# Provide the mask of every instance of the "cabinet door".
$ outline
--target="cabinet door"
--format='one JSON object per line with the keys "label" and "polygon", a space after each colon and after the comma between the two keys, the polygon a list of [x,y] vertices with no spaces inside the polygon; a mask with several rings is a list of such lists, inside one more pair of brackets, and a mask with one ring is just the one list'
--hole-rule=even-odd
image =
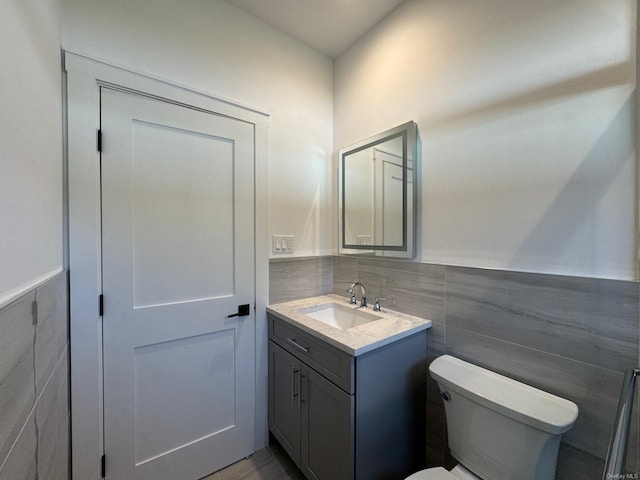
{"label": "cabinet door", "polygon": [[300,427],[301,423],[300,392],[301,362],[295,357],[271,341],[269,341],[269,426],[270,430],[296,464],[300,467],[301,463],[300,449],[301,435]]}
{"label": "cabinet door", "polygon": [[309,479],[318,480],[352,480],[354,473],[353,463],[354,455],[354,398],[310,368],[303,364],[302,379],[302,433],[301,468],[303,472]]}

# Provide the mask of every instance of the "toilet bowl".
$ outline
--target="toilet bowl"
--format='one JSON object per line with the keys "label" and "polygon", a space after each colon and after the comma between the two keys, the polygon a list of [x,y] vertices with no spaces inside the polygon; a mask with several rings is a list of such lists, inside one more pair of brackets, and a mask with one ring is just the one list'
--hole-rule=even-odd
{"label": "toilet bowl", "polygon": [[481,479],[460,465],[455,466],[450,472],[441,467],[437,467],[423,470],[415,473],[405,479],[408,480],[479,480]]}
{"label": "toilet bowl", "polygon": [[578,407],[572,402],[448,355],[443,355],[432,362],[429,368],[432,377],[437,381],[444,401],[449,445],[452,456],[460,463],[450,472],[441,467],[431,468],[413,474],[405,480],[554,480],[561,435],[573,426],[578,414]]}

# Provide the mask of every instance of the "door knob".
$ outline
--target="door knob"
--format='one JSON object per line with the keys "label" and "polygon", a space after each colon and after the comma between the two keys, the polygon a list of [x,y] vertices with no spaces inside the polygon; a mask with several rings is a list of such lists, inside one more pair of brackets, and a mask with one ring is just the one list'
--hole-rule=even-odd
{"label": "door knob", "polygon": [[250,304],[243,304],[245,305],[240,305],[239,304],[237,313],[231,314],[226,316],[228,317],[225,318],[229,318],[241,316],[246,316],[250,315]]}

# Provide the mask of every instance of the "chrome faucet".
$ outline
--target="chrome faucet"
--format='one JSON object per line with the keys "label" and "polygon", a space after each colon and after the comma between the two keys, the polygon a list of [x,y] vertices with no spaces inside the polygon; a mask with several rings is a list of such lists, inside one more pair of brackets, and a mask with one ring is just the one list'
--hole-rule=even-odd
{"label": "chrome faucet", "polygon": [[359,282],[354,282],[347,290],[348,293],[351,294],[350,304],[356,304],[356,298],[354,289],[356,286],[360,286],[361,288],[362,293],[361,298],[361,305],[362,309],[367,307],[366,293],[364,285]]}
{"label": "chrome faucet", "polygon": [[373,309],[374,311],[379,312],[381,311],[381,307],[380,302],[382,302],[386,301],[386,298],[379,297],[377,298],[376,298]]}

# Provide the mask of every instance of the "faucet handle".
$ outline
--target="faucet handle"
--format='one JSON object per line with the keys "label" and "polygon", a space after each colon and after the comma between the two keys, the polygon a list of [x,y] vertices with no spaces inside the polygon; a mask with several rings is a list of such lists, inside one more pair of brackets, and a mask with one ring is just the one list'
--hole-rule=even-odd
{"label": "faucet handle", "polygon": [[386,301],[386,298],[378,297],[377,299],[376,297],[375,303],[373,309],[375,311],[380,311],[381,309],[380,303],[382,300],[382,302]]}
{"label": "faucet handle", "polygon": [[356,304],[356,298],[354,288],[355,283],[346,289],[346,292],[350,294],[351,296],[350,300],[350,304]]}

